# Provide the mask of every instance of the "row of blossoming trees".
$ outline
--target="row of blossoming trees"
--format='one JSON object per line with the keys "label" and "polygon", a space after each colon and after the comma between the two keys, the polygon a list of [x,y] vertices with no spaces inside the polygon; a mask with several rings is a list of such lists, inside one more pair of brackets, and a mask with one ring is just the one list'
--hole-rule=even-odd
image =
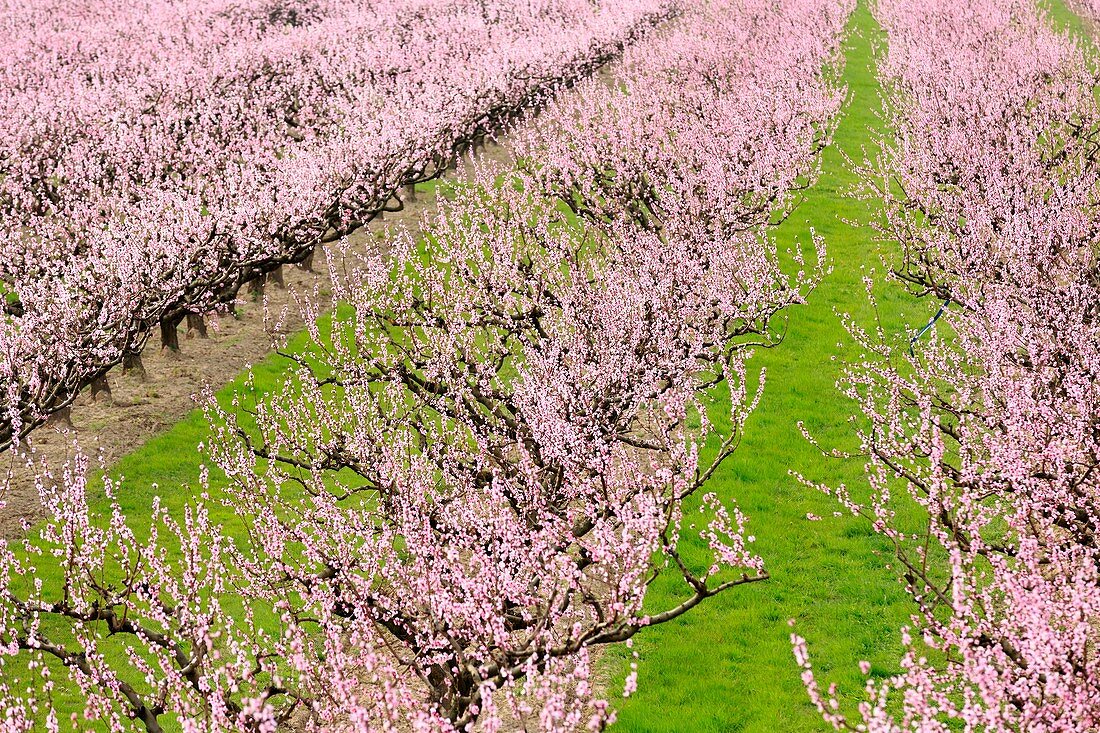
{"label": "row of blossoming trees", "polygon": [[[90,501],[86,461],[40,483],[50,518],[31,540],[0,554],[0,731],[60,727],[56,692],[75,686],[86,703],[78,715],[103,721],[110,730],[272,731],[278,728],[320,730],[497,730],[518,724],[547,731],[602,728],[614,715],[592,678],[591,650],[680,616],[717,593],[767,577],[739,513],[706,488],[715,469],[733,451],[758,394],[745,368],[748,349],[782,340],[772,316],[802,300],[820,276],[821,242],[781,260],[769,233],[810,182],[844,96],[833,71],[851,0],[730,0],[688,7],[676,24],[627,53],[611,84],[592,79],[554,101],[518,131],[514,167],[482,167],[414,234],[397,239],[388,258],[359,256],[357,267],[330,270],[339,307],[329,322],[307,307],[312,339],[278,392],[261,400],[209,406],[211,471],[191,508],[176,515],[155,503],[151,522]],[[379,145],[405,145],[405,107],[380,132],[340,136],[340,151],[362,157]],[[683,581],[681,603],[642,610],[648,586],[665,573]],[[328,104],[341,111],[353,95],[327,90],[299,98],[296,128]],[[313,201],[311,158],[276,193]],[[324,219],[313,232],[336,231],[381,202],[368,193],[352,207],[344,225]],[[686,558],[679,549],[680,530],[701,533],[709,558]],[[551,4],[516,4],[539,18],[558,18]],[[713,409],[729,410],[731,429],[722,433],[710,420]],[[245,131],[224,131],[234,146],[252,144]],[[336,127],[377,124],[349,114]],[[221,526],[227,516],[246,529],[235,535]],[[558,42],[529,34],[535,49]],[[125,226],[147,226],[131,209]],[[107,481],[108,498],[126,489]],[[155,251],[177,253],[179,241]]]}
{"label": "row of blossoming trees", "polygon": [[400,188],[435,176],[471,145],[557,88],[582,77],[678,9],[671,0],[634,0],[592,3],[587,0],[507,0],[490,4],[435,0],[401,0],[384,4],[291,0],[94,3],[6,0],[0,7],[5,52],[0,62],[0,284],[6,299],[0,318],[0,450],[7,448],[119,363],[140,369],[140,351],[158,324],[164,347],[178,350],[177,328],[185,317],[231,306],[240,288],[287,263],[308,262],[317,245],[346,236],[386,208],[400,207]]}
{"label": "row of blossoming trees", "polygon": [[1095,94],[1098,73],[1076,41],[1056,31],[1032,3],[1009,0],[967,2],[879,0],[875,9],[890,45],[879,73],[893,136],[864,172],[869,194],[886,203],[882,232],[902,246],[893,274],[916,294],[943,303],[940,335],[892,350],[882,333],[854,330],[869,359],[851,368],[847,390],[862,412],[871,496],[841,487],[836,494],[854,512],[866,515],[895,545],[918,611],[903,636],[907,649],[899,676],[867,682],[868,700],[855,715],[845,714],[814,680],[803,639],[794,638],[813,698],[836,727],[878,731],[1086,731],[1100,727],[1100,319],[1100,111]]}

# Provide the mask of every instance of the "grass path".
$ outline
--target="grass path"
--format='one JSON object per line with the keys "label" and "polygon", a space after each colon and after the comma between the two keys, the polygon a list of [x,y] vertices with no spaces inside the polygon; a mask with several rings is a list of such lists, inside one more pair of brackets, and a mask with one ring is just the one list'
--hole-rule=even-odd
{"label": "grass path", "polygon": [[[788,619],[796,619],[798,632],[809,639],[816,670],[853,694],[863,690],[857,661],[871,660],[876,675],[893,671],[899,657],[898,630],[909,614],[904,591],[889,568],[890,550],[862,521],[832,516],[839,507],[830,499],[797,483],[787,472],[795,469],[815,481],[859,483],[863,463],[825,458],[802,437],[796,425],[799,419],[827,445],[852,446],[851,430],[845,421],[851,407],[834,387],[843,361],[858,357],[833,309],[869,317],[869,306],[861,280],[861,267],[883,269],[871,228],[844,221],[868,222],[873,214],[866,204],[843,195],[856,180],[841,152],[857,158],[879,122],[874,113],[879,105],[870,44],[879,31],[864,3],[852,19],[844,76],[852,98],[836,130],[835,145],[823,153],[821,178],[778,234],[782,245],[808,241],[811,224],[825,240],[832,270],[803,307],[792,309],[785,343],[754,356],[753,365],[768,369],[763,402],[747,424],[745,440],[717,477],[719,495],[735,498],[750,517],[749,529],[772,577],[768,582],[738,588],[703,605],[677,623],[652,629],[639,636],[639,693],[622,704],[619,731],[767,731],[785,733],[822,729],[822,721],[807,700],[790,650]],[[906,307],[913,322],[921,318],[909,297],[895,290],[880,293],[880,308],[887,327],[904,339]],[[808,512],[824,518],[810,522]]]}
{"label": "grass path", "polygon": [[[780,347],[757,354],[753,365],[767,368],[767,385],[761,405],[748,423],[744,442],[717,477],[719,494],[736,499],[750,517],[750,530],[773,578],[714,599],[676,623],[652,629],[639,637],[639,693],[620,705],[620,732],[699,731],[789,733],[825,730],[801,685],[790,648],[788,619],[795,619],[798,632],[807,638],[819,680],[838,682],[842,695],[859,696],[864,682],[857,669],[858,660],[870,660],[876,677],[895,672],[900,654],[899,627],[907,622],[911,607],[891,565],[892,550],[861,521],[850,517],[834,518],[835,502],[798,484],[787,472],[794,469],[812,480],[858,486],[863,482],[862,462],[826,458],[804,440],[796,426],[799,419],[827,446],[854,447],[846,418],[852,407],[834,387],[843,363],[859,357],[835,313],[850,313],[866,324],[872,316],[861,280],[874,267],[876,283],[882,283],[881,245],[875,242],[870,204],[844,195],[856,181],[843,154],[859,159],[882,128],[875,114],[879,104],[872,46],[884,39],[864,0],[852,20],[843,76],[852,96],[836,132],[835,145],[823,153],[821,178],[779,233],[780,243],[807,242],[811,225],[824,237],[833,269],[803,307],[791,310],[787,338]],[[918,303],[895,287],[883,284],[876,290],[886,331],[906,339],[908,323],[923,323],[931,303]],[[1060,0],[1037,0],[1055,26],[1089,43],[1088,27]],[[657,587],[653,598],[665,605],[672,599]],[[808,512],[825,518],[821,521],[807,520]]]}

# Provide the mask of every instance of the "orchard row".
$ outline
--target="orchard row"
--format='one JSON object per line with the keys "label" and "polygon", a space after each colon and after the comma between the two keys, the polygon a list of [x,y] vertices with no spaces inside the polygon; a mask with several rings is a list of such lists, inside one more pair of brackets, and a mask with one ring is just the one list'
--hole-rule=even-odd
{"label": "orchard row", "polygon": [[[885,203],[881,233],[901,245],[893,275],[916,295],[938,301],[939,330],[909,344],[892,344],[882,333],[851,327],[864,348],[866,360],[850,365],[846,388],[867,426],[862,433],[869,492],[833,487],[842,504],[870,520],[895,546],[918,612],[903,636],[907,649],[900,676],[868,681],[866,707],[845,718],[816,686],[802,640],[794,638],[814,697],[827,718],[843,729],[858,723],[875,732],[953,730],[1063,732],[1093,730],[1100,726],[1100,543],[1100,113],[1095,60],[1070,36],[1055,31],[1033,3],[1016,0],[969,2],[879,0],[875,11],[889,42],[880,73],[891,137],[862,171],[867,194]],[[919,506],[921,530],[905,519]]]}
{"label": "orchard row", "polygon": [[44,1],[11,3],[3,11],[9,42],[0,70],[0,286],[9,297],[0,326],[0,449],[10,446],[118,364],[138,368],[142,346],[159,327],[164,348],[178,349],[177,327],[185,317],[230,307],[242,286],[288,263],[308,263],[316,247],[350,234],[387,208],[400,207],[400,188],[438,176],[461,153],[516,115],[601,65],[678,8],[666,0],[638,0],[596,4],[583,0],[513,1],[484,5],[434,0],[404,0],[388,4],[281,2],[168,2],[83,4],[79,13],[67,3]]}

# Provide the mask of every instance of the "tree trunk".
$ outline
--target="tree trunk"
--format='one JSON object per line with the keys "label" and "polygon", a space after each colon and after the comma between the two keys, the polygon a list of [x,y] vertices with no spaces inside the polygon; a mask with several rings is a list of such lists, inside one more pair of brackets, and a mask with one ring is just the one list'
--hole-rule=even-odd
{"label": "tree trunk", "polygon": [[55,428],[75,430],[74,426],[71,419],[71,404],[66,406],[52,413],[47,420],[47,425]]}
{"label": "tree trunk", "polygon": [[262,298],[264,293],[265,275],[261,273],[249,281],[249,291],[250,295],[253,300],[258,300]]}
{"label": "tree trunk", "polygon": [[285,289],[285,285],[283,268],[281,265],[267,274],[267,279],[281,289]]}
{"label": "tree trunk", "polygon": [[186,317],[187,331],[187,338],[207,339],[208,335],[204,318],[201,314],[188,314]]}
{"label": "tree trunk", "polygon": [[239,320],[240,317],[237,308],[237,300],[239,293],[239,288],[228,295],[231,297],[226,298],[226,310],[235,320]]}
{"label": "tree trunk", "polygon": [[403,189],[406,199],[410,202],[414,202],[417,200],[415,184],[409,184],[405,186],[404,185]]}
{"label": "tree trunk", "polygon": [[144,381],[147,377],[140,352],[135,352],[126,354],[123,359],[122,366],[123,374],[131,372],[141,381]]}
{"label": "tree trunk", "polygon": [[182,318],[179,317],[169,319],[161,320],[160,325],[162,349],[172,353],[178,354],[180,350],[178,327]]}
{"label": "tree trunk", "polygon": [[306,256],[298,265],[303,270],[311,273],[315,272],[313,265],[314,257],[316,253],[316,246],[310,250]]}
{"label": "tree trunk", "polygon": [[105,374],[92,381],[90,386],[91,396],[91,401],[96,402],[100,393],[105,393],[107,399],[113,403],[113,395],[107,375]]}

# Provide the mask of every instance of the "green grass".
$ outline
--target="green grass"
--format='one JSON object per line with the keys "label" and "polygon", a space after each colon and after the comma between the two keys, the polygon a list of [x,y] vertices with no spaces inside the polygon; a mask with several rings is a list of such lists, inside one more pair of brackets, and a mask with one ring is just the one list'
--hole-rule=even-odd
{"label": "green grass", "polygon": [[[817,482],[858,484],[863,480],[862,462],[826,458],[798,432],[799,419],[827,446],[853,447],[852,431],[846,421],[853,408],[834,387],[843,363],[859,356],[833,310],[852,313],[865,323],[873,316],[861,280],[863,267],[883,270],[872,228],[848,225],[845,221],[868,222],[873,215],[866,204],[844,195],[856,181],[841,152],[858,159],[880,125],[875,113],[880,105],[872,65],[871,41],[879,31],[865,6],[854,15],[843,77],[853,97],[836,130],[835,145],[823,153],[821,177],[801,206],[779,231],[780,243],[808,242],[811,224],[825,240],[833,270],[810,297],[807,305],[790,310],[787,337],[779,347],[757,353],[752,366],[767,369],[766,389],[760,407],[747,423],[745,440],[715,478],[713,488],[724,498],[734,498],[750,518],[749,530],[772,578],[762,583],[737,588],[702,605],[677,622],[645,631],[635,642],[641,657],[638,693],[621,704],[618,731],[822,731],[823,721],[807,700],[790,647],[788,619],[796,620],[796,631],[808,639],[817,672],[854,696],[863,690],[857,662],[871,660],[875,674],[894,672],[900,656],[898,634],[910,611],[904,591],[890,568],[891,549],[860,519],[832,516],[840,507],[833,500],[798,483],[788,472],[794,470]],[[907,321],[918,322],[926,309],[897,289],[883,288],[878,293],[881,313],[888,330],[905,339]],[[669,588],[658,583],[650,596],[656,606],[673,602]],[[823,517],[822,521],[808,521],[807,512]]]}
{"label": "green grass", "polygon": [[1064,0],[1037,0],[1037,5],[1047,13],[1054,27],[1071,34],[1087,45],[1093,45],[1095,40],[1088,30],[1086,23],[1082,17],[1071,11]]}
{"label": "green grass", "polygon": [[[741,587],[706,603],[676,622],[643,632],[634,645],[641,656],[638,693],[620,703],[617,730],[637,732],[698,731],[789,733],[827,729],[805,693],[791,652],[789,619],[795,619],[797,633],[807,638],[819,683],[837,682],[842,698],[860,699],[864,681],[857,668],[859,660],[871,661],[873,676],[895,673],[900,655],[899,630],[913,610],[891,564],[892,550],[862,519],[833,516],[839,505],[788,475],[793,470],[819,483],[863,485],[863,462],[826,458],[803,438],[796,425],[800,419],[824,445],[854,448],[852,427],[845,422],[853,407],[834,386],[845,363],[860,356],[834,313],[849,313],[867,325],[874,318],[860,278],[875,268],[879,314],[888,332],[907,339],[910,324],[921,325],[937,304],[916,302],[897,287],[884,284],[881,245],[868,225],[875,215],[869,204],[844,195],[857,181],[843,155],[859,160],[883,128],[875,112],[880,109],[873,52],[882,36],[864,1],[853,17],[843,77],[853,95],[835,135],[835,145],[823,153],[821,178],[779,233],[781,243],[807,242],[811,226],[824,237],[833,269],[803,307],[790,310],[787,339],[778,348],[758,353],[752,365],[767,369],[767,384],[761,406],[748,422],[744,442],[715,478],[713,489],[722,497],[735,499],[750,516],[749,529],[772,577],[767,582]],[[1059,0],[1039,0],[1055,26],[1090,43],[1086,25]],[[677,597],[658,583],[649,598],[654,607],[670,605]],[[626,651],[617,648],[610,656],[621,681],[625,673]],[[809,522],[807,512],[825,518]]]}

